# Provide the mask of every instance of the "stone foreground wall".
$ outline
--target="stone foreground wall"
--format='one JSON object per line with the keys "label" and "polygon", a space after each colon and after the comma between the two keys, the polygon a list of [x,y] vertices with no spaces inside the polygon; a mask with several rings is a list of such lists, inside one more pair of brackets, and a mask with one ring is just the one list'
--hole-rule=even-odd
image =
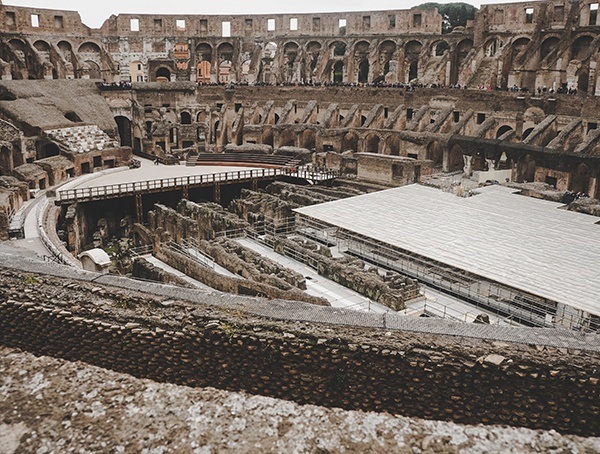
{"label": "stone foreground wall", "polygon": [[115,452],[152,452],[190,454],[202,450],[206,452],[390,452],[401,453],[428,452],[460,453],[465,452],[600,452],[600,438],[584,438],[561,435],[554,431],[542,432],[498,426],[461,426],[446,422],[416,420],[382,413],[369,413],[300,405],[286,401],[207,388],[195,389],[143,380],[81,363],[72,363],[47,357],[38,357],[13,349],[0,346],[0,444],[3,454],[22,452],[66,452],[70,450],[98,453]]}
{"label": "stone foreground wall", "polygon": [[596,351],[563,350],[466,338],[349,327],[288,321],[278,322],[251,315],[250,300],[242,299],[236,310],[227,310],[203,304],[169,300],[158,296],[85,282],[0,269],[0,344],[21,348],[34,353],[81,361],[144,378],[196,387],[212,386],[233,391],[239,390],[308,404],[375,411],[471,424],[507,424],[591,436],[600,434],[599,402],[600,358]]}

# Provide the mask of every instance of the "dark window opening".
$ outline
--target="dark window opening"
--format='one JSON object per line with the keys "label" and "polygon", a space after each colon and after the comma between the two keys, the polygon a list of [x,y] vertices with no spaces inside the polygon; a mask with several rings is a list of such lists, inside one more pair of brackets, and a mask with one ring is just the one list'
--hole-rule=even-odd
{"label": "dark window opening", "polygon": [[486,114],[484,113],[478,113],[477,116],[477,124],[481,124],[485,121],[486,117]]}
{"label": "dark window opening", "polygon": [[408,157],[416,160],[417,158],[418,160],[418,154],[414,153],[408,153],[407,155]]}
{"label": "dark window opening", "polygon": [[84,174],[89,174],[90,172],[90,164],[87,162],[81,164],[81,173]]}
{"label": "dark window opening", "polygon": [[389,18],[389,28],[395,28],[396,26],[396,16],[394,15],[390,15]]}
{"label": "dark window opening", "polygon": [[334,149],[333,145],[329,144],[324,144],[323,147],[323,151],[328,152],[333,152],[334,150]]}
{"label": "dark window opening", "polygon": [[420,27],[422,23],[422,15],[420,14],[414,14],[413,17],[413,26],[416,27]]}
{"label": "dark window opening", "polygon": [[100,156],[97,156],[93,157],[93,167],[96,168],[101,168],[102,166],[102,157]]}
{"label": "dark window opening", "polygon": [[453,114],[453,120],[455,123],[459,122],[460,118],[460,112],[456,111],[454,111]]}
{"label": "dark window opening", "polygon": [[7,25],[11,26],[16,24],[16,17],[14,12],[6,12],[6,25]]}
{"label": "dark window opening", "polygon": [[207,19],[200,19],[199,22],[199,30],[202,32],[204,32],[208,31],[208,24]]}
{"label": "dark window opening", "polygon": [[61,29],[64,27],[63,20],[63,16],[54,16],[54,27],[57,29]]}
{"label": "dark window opening", "polygon": [[590,8],[589,25],[596,25],[597,21],[598,9],[598,3],[592,3],[591,5],[590,3]]}
{"label": "dark window opening", "polygon": [[413,109],[409,108],[408,108],[406,112],[406,119],[408,120],[412,120],[414,112]]}
{"label": "dark window opening", "polygon": [[533,23],[533,18],[534,8],[526,8],[525,11],[526,18],[525,22],[528,24],[529,24]]}
{"label": "dark window opening", "polygon": [[557,185],[557,179],[556,177],[546,176],[545,181],[545,183],[551,186],[555,189],[556,189]]}
{"label": "dark window opening", "polygon": [[157,31],[161,31],[162,29],[162,19],[154,19],[154,30]]}
{"label": "dark window opening", "polygon": [[592,130],[596,130],[598,126],[598,124],[593,122],[589,122],[587,125],[587,131],[590,132]]}
{"label": "dark window opening", "polygon": [[235,112],[237,113],[242,107],[242,103],[235,103]]}
{"label": "dark window opening", "polygon": [[80,122],[82,121],[80,117],[74,112],[73,111],[69,111],[64,114],[64,117],[70,121],[75,123]]}

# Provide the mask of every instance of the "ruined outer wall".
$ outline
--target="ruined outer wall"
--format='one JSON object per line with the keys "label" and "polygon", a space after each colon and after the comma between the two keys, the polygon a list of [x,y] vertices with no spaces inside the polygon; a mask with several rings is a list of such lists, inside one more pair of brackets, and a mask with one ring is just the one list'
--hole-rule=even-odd
{"label": "ruined outer wall", "polygon": [[[70,279],[26,274],[2,269],[0,284],[0,343],[32,352],[85,362],[140,377],[192,386],[211,386],[232,390],[240,390],[307,403],[351,409],[374,410],[432,419],[452,420],[463,423],[497,423],[555,430],[589,436],[600,434],[600,402],[598,391],[600,360],[596,351],[566,350],[422,333],[416,335],[402,331],[338,325],[334,331],[323,325],[289,321],[271,321],[251,314],[253,301],[260,306],[260,300],[240,299],[236,310],[225,310],[202,303],[232,298],[196,294],[196,302],[192,304],[148,294]],[[512,330],[515,340],[528,331]],[[303,309],[297,304],[294,313],[299,314]]]}

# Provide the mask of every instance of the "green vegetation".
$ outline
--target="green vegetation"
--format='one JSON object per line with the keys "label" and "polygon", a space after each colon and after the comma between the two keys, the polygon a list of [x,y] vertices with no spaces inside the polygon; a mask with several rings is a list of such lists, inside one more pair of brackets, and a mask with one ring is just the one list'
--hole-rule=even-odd
{"label": "green vegetation", "polygon": [[438,12],[443,16],[442,33],[450,33],[455,27],[462,26],[466,26],[467,21],[474,19],[477,9],[475,6],[462,2],[442,4],[433,2],[429,2],[413,7],[416,9],[430,9],[437,8]]}

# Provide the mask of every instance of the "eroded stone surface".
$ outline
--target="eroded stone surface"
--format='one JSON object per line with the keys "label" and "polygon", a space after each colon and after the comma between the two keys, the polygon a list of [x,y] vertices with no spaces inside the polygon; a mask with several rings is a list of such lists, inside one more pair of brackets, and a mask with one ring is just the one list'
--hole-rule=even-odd
{"label": "eroded stone surface", "polygon": [[196,389],[144,380],[81,363],[34,356],[15,349],[0,347],[0,453],[96,452],[193,453],[224,452],[393,452],[407,453],[430,452],[446,453],[459,452],[594,452],[600,451],[600,438],[584,438],[561,435],[553,430],[545,432],[495,426],[464,426],[446,422],[417,420],[380,413],[371,413],[302,405],[276,399],[208,388]]}

